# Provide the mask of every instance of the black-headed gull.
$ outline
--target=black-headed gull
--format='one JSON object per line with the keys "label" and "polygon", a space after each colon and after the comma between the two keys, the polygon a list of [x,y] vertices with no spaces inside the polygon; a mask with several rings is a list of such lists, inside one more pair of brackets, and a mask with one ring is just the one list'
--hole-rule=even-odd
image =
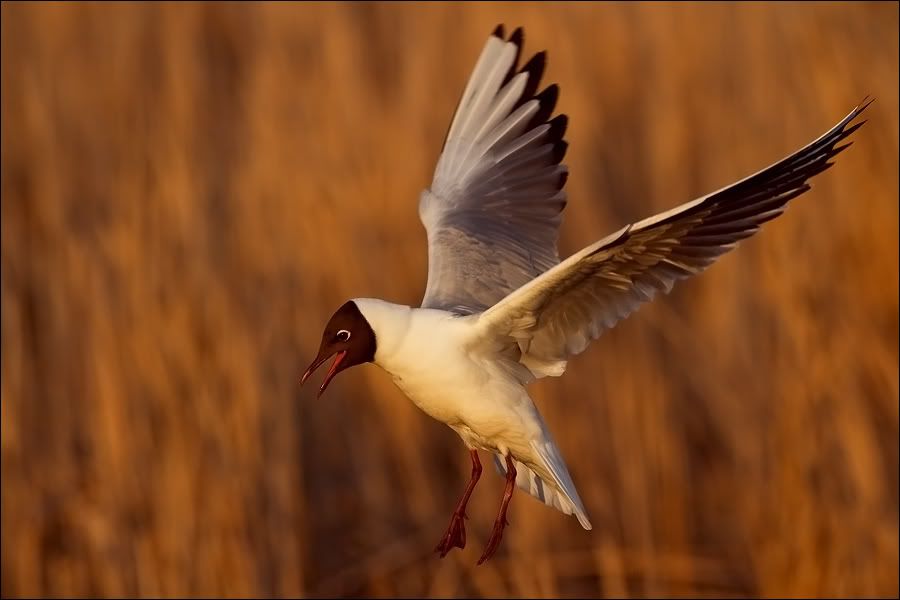
{"label": "black-headed gull", "polygon": [[490,558],[500,544],[508,507],[515,485],[566,514],[575,516],[586,530],[592,527],[560,452],[525,387],[536,378],[563,375],[568,359],[659,292],[668,292],[676,281],[697,274],[783,211],[788,202],[811,188],[806,181],[834,164],[829,160],[851,144],[837,145],[864,123],[849,125],[869,104],[864,102],[820,138],[766,169],[716,192],[625,227],[560,262],[557,252],[558,231],[565,202],[566,115],[552,116],[559,92],[554,84],[537,93],[546,60],[543,52],[517,68],[524,35],[520,27],[506,40],[500,25],[487,40],[453,117],[431,186],[420,195],[419,214],[428,234],[429,269],[426,292],[420,308],[367,298],[353,299],[341,306],[326,325],[317,356],[301,381],[332,356],[337,355],[320,388],[320,395],[339,371],[371,361],[391,374],[395,383],[421,410],[455,430],[470,451],[473,473],[436,550],[444,557],[452,547],[465,547],[465,507],[482,471],[478,451],[491,452],[498,470],[506,476],[506,486],[492,534],[478,564]]}

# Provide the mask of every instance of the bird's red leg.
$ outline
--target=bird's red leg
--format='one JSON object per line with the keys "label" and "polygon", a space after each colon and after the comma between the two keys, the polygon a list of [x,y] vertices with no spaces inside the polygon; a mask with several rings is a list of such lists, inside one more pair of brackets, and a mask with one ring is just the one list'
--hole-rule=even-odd
{"label": "bird's red leg", "polygon": [[505,526],[509,524],[506,518],[507,509],[515,488],[517,473],[511,456],[507,454],[506,459],[507,470],[506,477],[506,486],[497,518],[494,524],[491,536],[485,549],[477,564],[480,565],[490,558],[499,546]]}
{"label": "bird's red leg", "polygon": [[465,548],[466,538],[464,521],[467,517],[465,511],[467,503],[482,473],[482,467],[476,449],[471,449],[470,453],[472,464],[471,476],[464,493],[452,515],[447,531],[435,549],[435,552],[439,552],[442,559],[454,547]]}

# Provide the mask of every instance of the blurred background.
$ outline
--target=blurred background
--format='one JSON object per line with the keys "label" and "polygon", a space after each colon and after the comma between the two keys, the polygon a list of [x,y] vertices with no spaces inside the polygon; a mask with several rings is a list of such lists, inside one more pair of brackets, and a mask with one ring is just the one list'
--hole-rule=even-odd
{"label": "blurred background", "polygon": [[[4,4],[2,8],[2,596],[897,596],[898,588],[898,3],[794,4]],[[322,398],[297,385],[331,313],[349,297],[369,296],[418,305],[426,278],[426,238],[417,216],[418,193],[429,183],[450,117],[486,37],[499,22],[526,27],[526,56],[548,49],[547,83],[561,84],[559,111],[570,115],[570,198],[559,247],[563,257],[624,225],[731,183],[799,148],[833,126],[867,94],[877,97],[852,147],[784,215],[703,274],[635,313],[574,360],[564,378],[540,380],[531,390],[562,450],[595,528],[590,532],[524,494],[514,496],[503,546],[492,561],[476,569],[504,484],[489,467],[469,506],[468,547],[440,561],[432,552],[469,475],[469,456],[454,432],[419,412],[377,367],[368,365],[341,374]]]}

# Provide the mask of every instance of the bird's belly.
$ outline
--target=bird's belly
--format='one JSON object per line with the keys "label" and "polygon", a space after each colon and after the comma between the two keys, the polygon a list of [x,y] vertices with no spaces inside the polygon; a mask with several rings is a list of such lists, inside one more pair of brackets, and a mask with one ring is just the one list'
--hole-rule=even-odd
{"label": "bird's belly", "polygon": [[451,375],[436,384],[433,379],[424,385],[415,380],[394,376],[395,383],[413,402],[418,408],[433,418],[446,424],[456,432],[470,448],[505,453],[510,444],[517,445],[518,438],[524,433],[521,414],[516,409],[517,403],[510,401],[510,390],[504,385],[493,382],[472,383],[474,378]]}
{"label": "bird's belly", "polygon": [[464,408],[466,390],[453,386],[451,381],[444,381],[421,383],[413,379],[394,376],[394,382],[418,408],[436,420],[449,424],[459,422]]}
{"label": "bird's belly", "polygon": [[491,452],[499,452],[506,455],[507,449],[507,445],[502,442],[501,438],[497,436],[489,437],[483,435],[471,427],[467,424],[459,424],[451,427],[460,437],[468,447]]}

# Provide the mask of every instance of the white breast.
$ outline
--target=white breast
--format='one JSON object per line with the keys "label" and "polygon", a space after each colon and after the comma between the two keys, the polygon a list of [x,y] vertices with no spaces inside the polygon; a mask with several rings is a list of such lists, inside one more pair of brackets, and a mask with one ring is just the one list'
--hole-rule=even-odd
{"label": "white breast", "polygon": [[377,300],[355,300],[376,334],[375,362],[391,374],[396,384],[422,411],[456,430],[469,445],[488,449],[497,449],[499,440],[508,437],[521,438],[534,432],[522,421],[530,421],[533,407],[522,386],[489,357],[473,352],[467,344],[475,318],[455,316],[445,311],[402,307]]}
{"label": "white breast", "polygon": [[425,309],[411,309],[405,336],[396,345],[388,347],[385,352],[376,352],[376,362],[393,376],[395,382],[418,407],[434,418],[451,425],[458,423],[463,419],[468,399],[482,394],[485,386],[490,384],[490,378],[480,361],[476,361],[468,352],[464,343],[471,319],[456,317],[444,311]]}

